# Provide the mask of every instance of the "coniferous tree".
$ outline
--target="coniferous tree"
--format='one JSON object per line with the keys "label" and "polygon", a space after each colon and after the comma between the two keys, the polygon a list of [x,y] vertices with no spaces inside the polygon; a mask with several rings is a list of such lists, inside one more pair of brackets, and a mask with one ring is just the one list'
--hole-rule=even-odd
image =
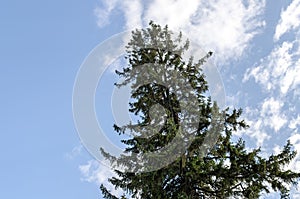
{"label": "coniferous tree", "polygon": [[[129,110],[140,118],[136,125],[130,124],[120,127],[114,124],[114,130],[120,134],[130,130],[134,135],[131,139],[121,141],[128,146],[125,151],[128,156],[123,155],[117,159],[101,149],[102,154],[112,162],[127,169],[126,171],[114,170],[118,176],[108,180],[116,187],[124,190],[123,199],[127,194],[132,198],[153,198],[157,199],[178,198],[186,199],[203,198],[227,198],[231,197],[250,198],[258,198],[264,192],[279,191],[282,198],[289,198],[289,185],[296,185],[300,174],[283,168],[297,155],[289,141],[278,155],[272,155],[267,158],[260,156],[260,147],[251,151],[246,150],[245,143],[241,138],[236,143],[231,140],[233,132],[249,128],[244,120],[239,119],[242,113],[241,109],[231,111],[227,109],[220,111],[216,103],[207,95],[208,85],[201,67],[212,54],[211,51],[195,62],[192,57],[186,61],[182,58],[189,47],[189,41],[183,41],[181,33],[176,38],[168,28],[150,22],[149,27],[145,29],[133,31],[131,39],[127,47],[127,55],[128,65],[121,71],[115,72],[125,80],[116,86],[129,85],[133,88]],[[102,184],[100,188],[105,198],[110,199],[117,199]],[[191,99],[193,94],[197,102],[191,105],[189,101],[184,99]],[[165,117],[158,121],[153,121],[162,113]],[[175,143],[166,150],[162,150],[170,143]],[[154,81],[155,82],[146,82],[149,75]],[[167,159],[170,152],[175,159]],[[150,107],[159,105],[153,112]],[[177,86],[171,84],[175,77]],[[181,126],[185,120],[185,131]],[[186,89],[185,85],[189,85],[192,90]],[[192,114],[185,114],[187,109]],[[159,164],[165,161],[169,164]],[[197,115],[196,119],[190,115]],[[187,90],[179,90],[183,87]],[[151,122],[157,124],[151,126]],[[153,153],[157,150],[161,153]]]}

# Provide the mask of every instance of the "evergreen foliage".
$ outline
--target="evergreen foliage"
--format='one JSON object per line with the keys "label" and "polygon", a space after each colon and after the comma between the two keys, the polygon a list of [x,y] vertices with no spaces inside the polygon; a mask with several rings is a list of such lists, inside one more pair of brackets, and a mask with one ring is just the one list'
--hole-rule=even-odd
{"label": "evergreen foliage", "polygon": [[[120,127],[114,124],[114,129],[117,133],[121,134],[128,130],[134,132],[136,136],[122,142],[128,146],[125,151],[128,155],[117,159],[101,149],[102,154],[111,161],[131,170],[126,171],[114,170],[118,176],[108,180],[116,187],[124,190],[123,198],[127,196],[134,198],[164,199],[225,198],[233,197],[240,198],[259,198],[263,192],[268,193],[273,190],[281,192],[281,198],[289,198],[289,191],[290,185],[296,185],[300,174],[292,171],[284,169],[296,155],[289,140],[279,154],[270,156],[266,158],[260,155],[260,148],[249,151],[245,146],[245,142],[240,138],[236,143],[231,140],[233,132],[248,128],[247,124],[240,117],[242,113],[241,109],[219,111],[216,103],[212,102],[211,98],[207,96],[208,86],[201,67],[212,54],[210,51],[202,59],[194,61],[192,56],[188,61],[184,61],[182,57],[189,47],[189,41],[182,41],[182,34],[175,36],[168,28],[150,22],[149,27],[145,29],[133,31],[131,39],[127,47],[127,55],[128,65],[121,71],[115,71],[125,81],[115,86],[131,85],[135,89],[131,94],[130,112],[140,117],[137,125],[130,124]],[[191,132],[193,139],[182,154],[169,164],[159,169],[146,172],[138,172],[141,167],[147,167],[146,163],[140,164],[139,156],[151,152],[159,151],[176,137],[176,134],[181,133],[181,138],[186,138],[186,134],[180,130],[180,122],[185,119],[182,109],[187,103],[179,104],[180,100],[173,90],[156,82],[144,84],[146,74],[154,73],[166,82],[172,78],[167,71],[178,71],[185,79],[180,84],[189,84],[193,89],[193,93],[183,93],[187,95],[194,95],[197,99],[198,113],[200,120],[196,122],[196,130]],[[221,129],[218,129],[218,134],[212,148],[203,154],[205,139],[210,136],[210,129],[213,124],[213,112],[217,112],[223,117]],[[151,122],[151,112],[148,108],[158,104],[165,109],[165,119],[159,131],[155,128],[147,128]],[[100,188],[104,197],[108,199],[118,199],[112,194],[102,184]],[[195,124],[192,118],[189,122]],[[163,158],[158,161],[165,161]],[[185,142],[180,144],[185,146]],[[132,172],[135,168],[137,172]]]}

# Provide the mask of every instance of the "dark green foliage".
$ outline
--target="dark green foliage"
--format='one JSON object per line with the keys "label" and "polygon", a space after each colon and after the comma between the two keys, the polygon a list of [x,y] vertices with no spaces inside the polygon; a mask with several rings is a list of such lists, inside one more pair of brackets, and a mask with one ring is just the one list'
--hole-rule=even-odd
{"label": "dark green foliage", "polygon": [[[127,130],[134,132],[140,130],[142,135],[149,133],[150,137],[135,136],[131,139],[122,141],[128,146],[124,152],[129,153],[142,154],[152,151],[157,151],[170,142],[179,131],[180,121],[185,119],[179,100],[173,91],[164,86],[157,83],[142,84],[146,73],[156,73],[157,77],[163,73],[156,72],[163,66],[165,71],[172,70],[179,71],[186,80],[182,84],[189,83],[193,89],[194,93],[186,93],[186,95],[195,95],[198,101],[200,121],[198,121],[194,139],[183,154],[177,157],[175,161],[160,169],[148,172],[123,172],[115,170],[118,177],[114,177],[108,180],[116,187],[123,189],[125,194],[133,198],[165,199],[170,198],[178,199],[209,198],[227,198],[231,197],[258,198],[263,192],[268,193],[273,190],[281,193],[282,198],[289,198],[289,190],[288,185],[296,185],[300,174],[283,168],[295,157],[296,152],[292,150],[289,140],[279,155],[272,155],[267,158],[260,157],[260,148],[250,151],[246,150],[244,141],[240,139],[236,142],[231,142],[232,132],[248,128],[244,121],[239,119],[242,113],[241,109],[219,111],[223,115],[222,128],[218,132],[217,140],[211,149],[204,155],[202,146],[211,126],[213,121],[212,115],[214,111],[218,112],[217,104],[212,102],[207,96],[208,86],[203,73],[201,67],[212,54],[211,51],[195,63],[192,57],[186,62],[181,58],[189,46],[189,41],[183,42],[181,33],[175,39],[167,26],[163,28],[151,22],[149,28],[132,32],[132,38],[127,47],[127,57],[129,65],[116,73],[125,79],[119,86],[131,84],[133,88],[137,85],[131,96],[133,100],[130,104],[130,111],[141,118],[138,123],[139,128],[131,124],[121,127],[114,125],[114,130],[121,135]],[[151,114],[148,108],[156,104],[163,106],[165,110],[166,118],[162,127],[157,133],[146,127],[151,121]],[[140,167],[137,156],[133,156],[131,160],[137,162],[133,165],[121,158],[117,159],[111,156],[102,149],[102,154],[108,159],[126,167]],[[101,190],[105,198],[110,199],[116,198],[101,184]],[[169,80],[168,73],[164,73],[164,82]]]}

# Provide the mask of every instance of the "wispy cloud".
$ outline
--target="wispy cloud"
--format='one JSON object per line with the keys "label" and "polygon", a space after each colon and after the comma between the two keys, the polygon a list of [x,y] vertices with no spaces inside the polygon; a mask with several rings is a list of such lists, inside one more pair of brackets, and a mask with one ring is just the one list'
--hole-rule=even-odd
{"label": "wispy cloud", "polygon": [[82,144],[79,145],[74,147],[71,152],[66,153],[65,156],[65,157],[69,159],[73,159],[80,155],[82,152],[83,148]]}
{"label": "wispy cloud", "polygon": [[[290,49],[292,48],[292,44],[288,42],[284,42],[281,46],[276,46],[278,47],[274,48],[270,55],[265,58],[261,60],[259,65],[253,68],[249,68],[246,73],[243,80],[244,82],[248,80],[249,80],[250,76],[254,78],[256,82],[260,83],[263,87],[269,91],[273,89],[277,89],[278,85],[276,84],[280,84],[279,78],[283,79],[283,75],[284,75],[287,69],[291,64],[292,59],[291,61]],[[282,92],[286,92],[286,91],[282,89]]]}
{"label": "wispy cloud", "polygon": [[298,126],[300,126],[300,117],[299,113],[295,119],[294,117],[291,121],[290,119],[289,128],[292,129],[298,130]]}
{"label": "wispy cloud", "polygon": [[220,63],[224,63],[231,59],[236,59],[241,56],[248,47],[253,37],[259,33],[261,28],[265,25],[262,15],[265,7],[265,1],[260,1],[248,0],[246,5],[243,0],[236,0],[228,1],[224,0],[206,1],[164,0],[144,1],[138,0],[130,1],[127,0],[123,1],[113,1],[112,6],[107,6],[96,8],[99,27],[103,27],[104,24],[108,24],[107,21],[113,9],[119,9],[123,12],[125,20],[125,29],[129,29],[144,26],[151,20],[163,25],[167,23],[172,30],[181,30],[191,40],[200,44],[209,50],[216,52],[216,61]]}
{"label": "wispy cloud", "polygon": [[244,131],[242,131],[236,132],[239,134],[234,134],[240,136],[243,134],[247,135],[251,138],[255,140],[256,140],[256,146],[262,146],[264,142],[270,138],[271,137],[267,132],[266,128],[265,127],[265,121],[263,120],[260,112],[259,109],[252,108],[246,107],[244,112],[245,112],[243,117],[247,122],[247,123],[250,127],[250,128]]}
{"label": "wispy cloud", "polygon": [[287,9],[282,11],[280,20],[276,28],[274,39],[275,41],[279,40],[282,35],[291,30],[294,30],[300,26],[300,0],[294,0],[287,8]]}
{"label": "wispy cloud", "polygon": [[288,91],[296,88],[300,83],[299,75],[300,71],[300,43],[299,34],[297,38],[293,41],[285,41],[281,44],[277,45],[267,57],[263,58],[257,66],[248,69],[245,75],[243,80],[244,82],[249,80],[252,76],[258,84],[259,83],[267,92],[277,91],[279,90],[282,95],[286,95]]}
{"label": "wispy cloud", "polygon": [[292,118],[286,114],[287,112],[284,108],[284,101],[280,98],[276,98],[272,96],[267,97],[255,107],[246,107],[244,113],[244,118],[247,123],[251,128],[235,133],[235,135],[240,136],[243,134],[248,136],[256,141],[256,146],[264,146],[265,142],[274,136],[274,133],[278,133],[291,123],[288,121]]}
{"label": "wispy cloud", "polygon": [[121,7],[123,11],[125,18],[125,25],[126,29],[131,30],[137,28],[139,28],[143,26],[143,19],[142,21],[143,15],[143,9],[145,5],[143,5],[142,0],[126,0],[122,1]]}
{"label": "wispy cloud", "polygon": [[263,120],[265,126],[268,126],[276,132],[278,132],[287,122],[286,116],[285,115],[282,110],[283,104],[283,102],[279,100],[275,100],[272,96],[271,98],[268,98],[263,102],[261,106],[261,110],[260,115]]}
{"label": "wispy cloud", "polygon": [[110,168],[99,162],[95,160],[91,160],[84,164],[79,166],[79,169],[82,175],[83,176],[81,180],[84,181],[97,184],[99,186],[102,184],[104,184],[108,190],[110,190],[112,194],[116,195],[117,196],[121,196],[122,194],[121,190],[119,189],[115,189],[115,187],[111,184],[108,182],[108,178],[110,178],[116,176],[116,175]]}
{"label": "wispy cloud", "polygon": [[[295,133],[295,135],[289,139],[297,140],[295,136],[300,134],[296,133],[297,128],[300,123],[300,116],[296,113],[298,112],[296,103],[299,103],[295,96],[298,95],[298,91],[300,83],[300,31],[296,31],[292,32],[294,37],[289,37],[288,39],[280,40],[279,39],[282,35],[300,25],[299,22],[299,11],[295,11],[300,9],[299,0],[294,0],[286,9],[281,12],[281,18],[278,23],[274,37],[274,46],[268,55],[261,59],[258,63],[247,69],[244,75],[243,80],[244,83],[253,78],[257,84],[261,87],[262,94],[266,96],[258,105],[255,109],[249,107],[247,115],[254,127],[251,126],[250,135],[255,135],[259,143],[259,135],[252,132],[256,130],[264,132],[268,132],[268,135],[272,135],[273,132],[285,131],[285,136],[280,135],[287,138],[289,137],[288,133]],[[300,149],[300,145],[296,144],[295,148]],[[278,146],[276,147],[273,149],[278,151]]]}
{"label": "wispy cloud", "polygon": [[110,16],[112,15],[112,11],[115,10],[116,7],[118,2],[120,1],[116,0],[105,0],[101,2],[103,2],[103,6],[101,7],[99,7],[99,6],[94,9],[94,13],[97,18],[97,25],[101,28],[109,24],[110,22]]}
{"label": "wispy cloud", "polygon": [[[248,5],[243,4],[243,1],[238,0],[228,1],[221,0],[217,1],[198,1],[197,6],[195,2],[187,4],[185,0],[173,5],[170,10],[168,6],[162,6],[164,9],[158,16],[155,12],[147,11],[146,20],[153,19],[161,23],[169,24],[172,28],[181,30],[192,40],[216,52],[216,61],[219,63],[223,63],[231,59],[238,59],[249,45],[249,43],[254,36],[260,32],[257,30],[264,26],[264,22],[260,17],[263,12],[265,5],[263,1],[248,1]],[[154,10],[156,6],[160,6],[161,2],[157,0],[151,8]],[[180,16],[176,16],[178,13],[182,13]],[[171,4],[172,1],[168,2]]]}

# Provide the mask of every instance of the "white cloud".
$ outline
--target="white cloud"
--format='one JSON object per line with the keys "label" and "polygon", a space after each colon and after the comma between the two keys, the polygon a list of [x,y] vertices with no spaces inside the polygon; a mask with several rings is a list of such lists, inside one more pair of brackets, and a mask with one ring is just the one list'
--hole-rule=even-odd
{"label": "white cloud", "polygon": [[94,13],[97,19],[97,23],[98,27],[102,28],[111,23],[110,18],[113,14],[114,9],[115,10],[121,10],[123,13],[126,21],[125,25],[126,29],[133,29],[138,27],[142,27],[142,21],[143,5],[141,0],[122,0],[124,1],[118,0],[102,0],[103,4],[102,6],[98,6],[94,9]]}
{"label": "white cloud", "polygon": [[286,95],[289,91],[296,88],[300,83],[300,79],[298,74],[300,73],[300,41],[297,37],[294,41],[286,41],[281,44],[276,46],[269,55],[261,60],[260,61],[259,65],[252,68],[248,68],[244,76],[243,82],[248,81],[252,76],[267,92],[275,91],[279,90],[282,95]]}
{"label": "white cloud", "polygon": [[299,19],[295,16],[299,16],[299,12],[296,11],[296,7],[300,8],[299,1],[293,1],[287,9],[281,13],[281,18],[276,28],[276,32],[274,36],[276,43],[270,53],[251,68],[248,69],[244,75],[243,82],[245,82],[252,78],[261,86],[265,94],[269,95],[261,104],[258,110],[260,110],[253,113],[251,119],[260,120],[264,123],[260,128],[271,127],[276,133],[286,125],[291,130],[296,129],[298,122],[298,118],[292,120],[293,114],[290,112],[297,112],[297,110],[291,110],[296,108],[293,104],[292,100],[295,100],[297,95],[299,95],[299,90],[300,80],[299,76],[300,72],[300,31],[295,31],[294,34],[295,37],[288,40],[278,42],[278,39],[286,32],[296,28],[299,24]]}
{"label": "white cloud", "polygon": [[[164,0],[145,1],[137,0],[132,1],[127,0],[123,1],[117,1],[117,4],[113,4],[114,8],[119,8],[124,14],[126,23],[125,28],[130,29],[146,25],[152,20],[162,25],[168,24],[172,30],[181,30],[187,37],[203,46],[207,49],[215,52],[216,62],[223,63],[232,59],[236,59],[242,55],[245,50],[249,47],[250,42],[255,35],[259,33],[259,29],[264,26],[265,22],[261,19],[265,6],[265,1],[260,1],[248,0],[246,6],[243,0],[233,0],[229,1],[223,0],[206,1]],[[106,22],[107,16],[111,13],[112,7],[108,6],[99,10],[104,11],[103,17],[97,14],[99,27],[104,27],[102,21]]]}
{"label": "white cloud", "polygon": [[99,27],[103,27],[110,23],[110,21],[109,19],[112,12],[116,7],[118,2],[118,0],[104,0],[103,3],[104,4],[102,8],[101,7],[97,7],[94,9],[94,13],[97,18],[97,24]]}
{"label": "white cloud", "polygon": [[268,129],[269,128],[275,132],[279,132],[288,122],[287,117],[284,113],[283,109],[284,103],[280,100],[273,98],[275,97],[270,97],[265,99],[262,103],[260,103],[258,108],[245,107],[245,111],[244,118],[247,123],[250,127],[250,128],[236,135],[241,136],[242,133],[256,139],[256,146],[262,146],[265,141],[272,137]]}
{"label": "white cloud", "polygon": [[86,164],[78,166],[81,173],[83,176],[82,180],[91,183],[96,183],[99,187],[101,184],[105,184],[104,185],[113,195],[120,196],[122,195],[122,191],[119,189],[115,189],[115,187],[111,184],[108,182],[108,178],[110,178],[117,175],[113,172],[110,167],[104,166],[108,164],[103,164],[95,160],[91,160],[86,163]]}
{"label": "white cloud", "polygon": [[298,125],[299,127],[300,125],[300,115],[298,114],[297,118],[292,118],[294,119],[290,120],[289,127],[291,129],[296,129]]}
{"label": "white cloud", "polygon": [[143,26],[142,21],[143,7],[142,0],[123,0],[121,6],[125,16],[126,24],[126,29],[130,30],[132,29],[139,28]]}
{"label": "white cloud", "polygon": [[240,136],[243,134],[250,136],[252,138],[256,139],[256,145],[257,147],[262,146],[262,145],[266,139],[267,140],[272,136],[268,135],[268,134],[265,128],[266,126],[264,119],[261,115],[262,115],[259,109],[255,109],[248,107],[247,106],[244,110],[244,114],[243,114],[241,119],[244,119],[246,122],[250,127],[250,128],[243,131],[237,132],[237,135],[235,132],[235,135]]}
{"label": "white cloud", "polygon": [[287,8],[287,9],[282,11],[280,20],[276,28],[274,39],[275,41],[279,40],[282,35],[289,31],[294,29],[294,30],[300,26],[300,0],[294,0]]}
{"label": "white cloud", "polygon": [[262,105],[261,107],[261,111],[260,116],[263,120],[265,126],[269,126],[269,127],[274,129],[276,133],[277,132],[287,123],[287,121],[286,116],[283,114],[281,108],[282,110],[283,103],[282,101],[276,100],[272,97],[270,98],[265,100]]}
{"label": "white cloud", "polygon": [[247,122],[250,126],[250,128],[245,133],[251,137],[256,139],[256,146],[262,146],[265,140],[268,140],[270,137],[264,129],[263,126],[263,122],[259,120],[255,121],[251,121],[250,118]]}
{"label": "white cloud", "polygon": [[80,145],[74,147],[71,152],[66,153],[65,156],[65,157],[69,159],[73,159],[80,155],[82,151],[83,147],[81,143]]}
{"label": "white cloud", "polygon": [[273,154],[277,155],[278,154],[282,151],[282,149],[279,145],[275,145],[275,147],[273,149]]}
{"label": "white cloud", "polygon": [[153,20],[161,24],[168,24],[168,26],[175,29],[180,28],[181,28],[186,25],[190,25],[191,21],[190,19],[197,10],[198,7],[201,3],[201,1],[184,1],[168,0],[162,1],[158,0],[154,0],[154,2],[153,0],[146,11],[145,9],[145,16],[144,20],[148,21]]}

